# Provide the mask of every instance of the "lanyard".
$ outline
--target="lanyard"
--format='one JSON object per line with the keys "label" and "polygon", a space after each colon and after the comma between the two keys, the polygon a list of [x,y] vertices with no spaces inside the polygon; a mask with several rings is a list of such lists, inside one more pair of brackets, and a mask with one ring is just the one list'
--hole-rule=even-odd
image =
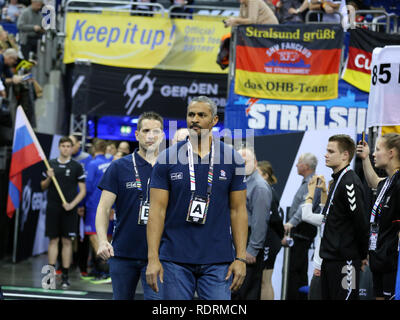
{"label": "lanyard", "polygon": [[[141,192],[140,198],[143,199],[143,191],[140,177],[138,171],[134,154],[136,152],[132,153],[132,158],[134,169],[136,184],[137,189]],[[148,187],[150,179],[148,179],[147,188],[147,192],[146,197],[147,195],[146,202],[148,198],[149,198],[148,193]]]}
{"label": "lanyard", "polygon": [[395,176],[399,171],[398,170],[389,178],[387,178],[373,206],[371,214],[370,223],[374,223],[376,218],[376,217],[380,217],[382,209],[383,203],[383,199],[387,191],[390,187],[393,181]]}
{"label": "lanyard", "polygon": [[[190,186],[192,193],[194,193],[196,189],[196,183],[194,166],[193,155],[193,150],[191,142],[188,139],[188,158],[189,166],[190,182]],[[210,197],[212,188],[213,177],[214,155],[214,140],[212,140],[211,149],[211,160],[209,165],[208,176],[208,180],[207,193],[208,197]]]}
{"label": "lanyard", "polygon": [[346,173],[351,170],[353,170],[349,167],[347,167],[347,168],[343,170],[336,183],[328,205],[325,215],[325,221],[329,213],[330,208],[332,204],[335,193],[338,186],[341,180],[345,173]]}

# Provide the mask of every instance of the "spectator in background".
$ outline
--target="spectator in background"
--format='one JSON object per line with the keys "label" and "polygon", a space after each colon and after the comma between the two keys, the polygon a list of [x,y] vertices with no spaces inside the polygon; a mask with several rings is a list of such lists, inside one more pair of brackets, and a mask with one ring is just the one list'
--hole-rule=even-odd
{"label": "spectator in background", "polygon": [[276,258],[281,248],[281,241],[284,237],[283,218],[283,211],[279,205],[279,197],[273,187],[273,185],[277,183],[277,179],[274,174],[271,164],[267,161],[261,161],[257,163],[257,168],[260,174],[267,182],[270,186],[272,191],[271,213],[267,235],[264,248],[264,262],[261,289],[261,300],[274,300],[274,293],[272,285],[272,275]]}
{"label": "spectator in background", "polygon": [[[290,233],[294,240],[294,244],[290,249],[287,296],[287,300],[307,300],[307,294],[300,292],[300,288],[308,286],[308,252],[311,245],[317,232],[317,228],[301,220],[302,214],[301,205],[305,202],[308,191],[308,183],[315,174],[318,161],[315,155],[308,153],[301,154],[296,165],[298,174],[303,177],[301,184],[295,195],[287,217],[288,222],[284,226],[286,233]],[[319,198],[315,200],[315,204],[319,205]],[[286,239],[283,242],[285,245]]]}
{"label": "spectator in background", "polygon": [[18,18],[20,15],[23,7],[20,5],[19,5],[17,0],[9,0],[9,2],[2,10],[2,20],[5,21],[12,23],[16,23]]}
{"label": "spectator in background", "polygon": [[128,142],[127,141],[123,141],[119,143],[118,148],[117,150],[126,154],[130,154],[130,146]]}
{"label": "spectator in background", "polygon": [[[181,18],[192,19],[192,16],[193,10],[194,9],[185,7],[185,5],[190,5],[194,4],[194,0],[170,0],[171,5],[181,5],[181,7],[173,9],[172,14],[173,12],[172,18]],[[176,15],[180,13],[183,15]]]}
{"label": "spectator in background", "polygon": [[14,75],[12,71],[11,72],[11,67],[14,67],[18,59],[18,54],[16,50],[11,48],[4,51],[4,52],[0,54],[0,75],[1,79],[6,86],[9,85],[21,83],[22,79],[22,76]]}
{"label": "spectator in background", "polygon": [[140,2],[144,4],[140,5],[142,4],[136,5],[132,5],[132,10],[143,11],[143,13],[132,13],[132,15],[145,16],[153,16],[153,14],[151,13],[147,13],[150,11],[154,11],[154,7],[152,6],[146,5],[146,3],[156,3],[156,0],[135,0],[135,2]]}
{"label": "spectator in background", "polygon": [[302,13],[308,9],[308,0],[281,0],[281,7],[279,13],[279,17],[280,23],[286,24],[291,23],[302,23],[304,22],[304,18],[302,14]]}
{"label": "spectator in background", "polygon": [[319,0],[308,0],[309,2],[309,9],[312,10],[321,10],[324,12],[322,16],[322,22],[339,23],[341,22],[341,17],[339,13],[341,4],[341,1],[335,1],[327,0],[323,1]]}
{"label": "spectator in background", "polygon": [[117,146],[116,142],[112,141],[108,141],[107,144],[105,156],[108,158],[113,158],[117,152]]}
{"label": "spectator in background", "polygon": [[245,161],[245,169],[247,188],[246,201],[246,205],[248,216],[248,224],[249,228],[246,255],[246,276],[242,286],[238,291],[232,294],[232,299],[247,300],[260,300],[263,269],[264,248],[267,235],[270,231],[268,227],[270,216],[270,211],[273,197],[271,187],[262,177],[257,170],[257,161],[254,152],[246,147],[238,151]]}
{"label": "spectator in background", "polygon": [[43,5],[43,0],[32,0],[31,5],[23,10],[17,21],[17,25],[19,32],[19,42],[21,46],[21,51],[23,55],[24,59],[29,60],[29,55],[32,51],[36,56],[38,41],[41,36],[45,31],[42,26],[42,21],[43,17],[41,13],[41,9]]}
{"label": "spectator in background", "polygon": [[240,12],[239,17],[231,17],[224,21],[225,27],[230,27],[247,24],[279,24],[278,20],[274,13],[266,3],[262,0],[240,0]]}
{"label": "spectator in background", "polygon": [[18,46],[13,35],[4,30],[4,29],[0,24],[0,53],[5,51],[6,49],[11,48],[12,48],[18,51]]}

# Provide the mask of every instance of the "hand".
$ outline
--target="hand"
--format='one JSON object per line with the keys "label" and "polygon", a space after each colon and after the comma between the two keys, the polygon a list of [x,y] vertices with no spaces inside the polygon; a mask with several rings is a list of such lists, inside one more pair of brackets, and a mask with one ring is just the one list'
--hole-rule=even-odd
{"label": "hand", "polygon": [[114,256],[114,253],[112,245],[106,240],[105,241],[101,241],[99,244],[99,248],[97,252],[97,255],[104,260],[107,261],[109,258]]}
{"label": "hand", "polygon": [[294,226],[290,223],[288,223],[284,224],[285,235],[286,234],[288,234],[291,230],[293,227]]}
{"label": "hand", "polygon": [[239,290],[242,285],[246,275],[246,265],[243,261],[235,260],[229,267],[227,275],[225,278],[226,282],[229,279],[233,272],[234,276],[230,289],[231,291],[235,291]]}
{"label": "hand", "polygon": [[297,10],[293,8],[289,8],[288,13],[292,15],[294,15],[298,13],[298,11]]}
{"label": "hand", "polygon": [[363,261],[362,259],[361,269],[364,273],[365,271],[365,267],[369,265],[368,260],[369,259],[364,259]]}
{"label": "hand", "polygon": [[356,153],[359,158],[361,158],[361,160],[364,160],[368,158],[370,153],[370,150],[368,145],[367,142],[359,141],[359,142],[356,148]]}
{"label": "hand", "polygon": [[35,32],[43,32],[44,29],[40,26],[38,25],[34,25],[33,29],[34,29]]}
{"label": "hand", "polygon": [[77,210],[77,212],[80,217],[84,217],[85,209],[84,207],[78,207]]}
{"label": "hand", "polygon": [[151,287],[153,291],[158,292],[159,292],[157,279],[158,277],[160,278],[160,282],[163,283],[163,268],[158,258],[156,259],[152,259],[148,261],[148,264],[146,270],[146,280],[147,284]]}
{"label": "hand", "polygon": [[320,270],[315,268],[313,272],[313,275],[319,277],[321,276],[321,271]]}
{"label": "hand", "polygon": [[308,184],[308,195],[307,194],[306,199],[308,196],[312,197],[314,197],[315,190],[318,177],[317,175],[314,175],[310,180]]}
{"label": "hand", "polygon": [[323,9],[324,9],[324,10],[327,14],[331,14],[335,12],[335,9],[328,4],[326,3]]}
{"label": "hand", "polygon": [[281,241],[282,246],[287,247],[289,247],[289,245],[287,241],[287,238],[289,237],[285,236]]}
{"label": "hand", "polygon": [[246,260],[248,264],[255,264],[256,262],[256,257],[247,252],[246,253]]}
{"label": "hand", "polygon": [[327,192],[325,177],[322,175],[320,175],[316,178],[319,178],[319,182],[317,186],[316,187],[321,189],[323,193],[324,192]]}
{"label": "hand", "polygon": [[235,19],[236,18],[228,18],[228,19],[224,21],[225,27],[232,27],[234,25]]}
{"label": "hand", "polygon": [[54,170],[55,169],[51,168],[46,172],[48,178],[52,178],[54,175]]}
{"label": "hand", "polygon": [[12,82],[15,84],[20,84],[18,83],[22,82],[23,77],[22,76],[14,75],[12,78]]}
{"label": "hand", "polygon": [[68,203],[65,203],[62,205],[66,212],[67,211],[71,211],[74,207],[72,204],[67,202]]}

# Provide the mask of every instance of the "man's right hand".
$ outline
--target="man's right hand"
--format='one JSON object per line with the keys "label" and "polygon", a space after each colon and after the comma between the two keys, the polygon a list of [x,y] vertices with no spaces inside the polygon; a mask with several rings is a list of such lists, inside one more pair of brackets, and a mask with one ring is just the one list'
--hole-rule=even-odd
{"label": "man's right hand", "polygon": [[360,160],[364,160],[369,157],[370,150],[368,145],[367,142],[363,141],[360,141],[356,148],[356,152],[358,157],[362,159]]}
{"label": "man's right hand", "polygon": [[284,224],[285,235],[286,234],[288,234],[291,230],[293,227],[294,226],[290,223],[288,223]]}
{"label": "man's right hand", "polygon": [[160,282],[163,283],[163,268],[161,263],[159,259],[149,259],[148,264],[146,270],[146,280],[147,284],[151,287],[153,291],[158,292],[159,292],[157,278],[159,277],[160,278]]}
{"label": "man's right hand", "polygon": [[34,29],[35,32],[43,32],[44,29],[40,26],[38,25],[34,25],[33,29]]}
{"label": "man's right hand", "polygon": [[101,241],[99,244],[99,248],[97,254],[99,257],[106,261],[111,257],[115,256],[114,255],[114,253],[112,245],[106,240],[105,241]]}

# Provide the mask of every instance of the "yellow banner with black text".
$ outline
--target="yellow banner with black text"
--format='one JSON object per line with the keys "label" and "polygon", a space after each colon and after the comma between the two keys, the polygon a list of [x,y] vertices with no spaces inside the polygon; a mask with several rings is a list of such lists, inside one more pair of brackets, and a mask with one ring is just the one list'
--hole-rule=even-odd
{"label": "yellow banner with black text", "polygon": [[221,37],[228,32],[220,21],[196,21],[185,19],[173,19],[158,17],[147,17],[123,15],[72,13],[68,13],[66,19],[66,31],[64,63],[71,63],[78,59],[87,59],[95,63],[111,66],[133,68],[151,69],[155,68],[159,69],[211,73],[227,73],[227,70],[223,71],[216,62]]}

